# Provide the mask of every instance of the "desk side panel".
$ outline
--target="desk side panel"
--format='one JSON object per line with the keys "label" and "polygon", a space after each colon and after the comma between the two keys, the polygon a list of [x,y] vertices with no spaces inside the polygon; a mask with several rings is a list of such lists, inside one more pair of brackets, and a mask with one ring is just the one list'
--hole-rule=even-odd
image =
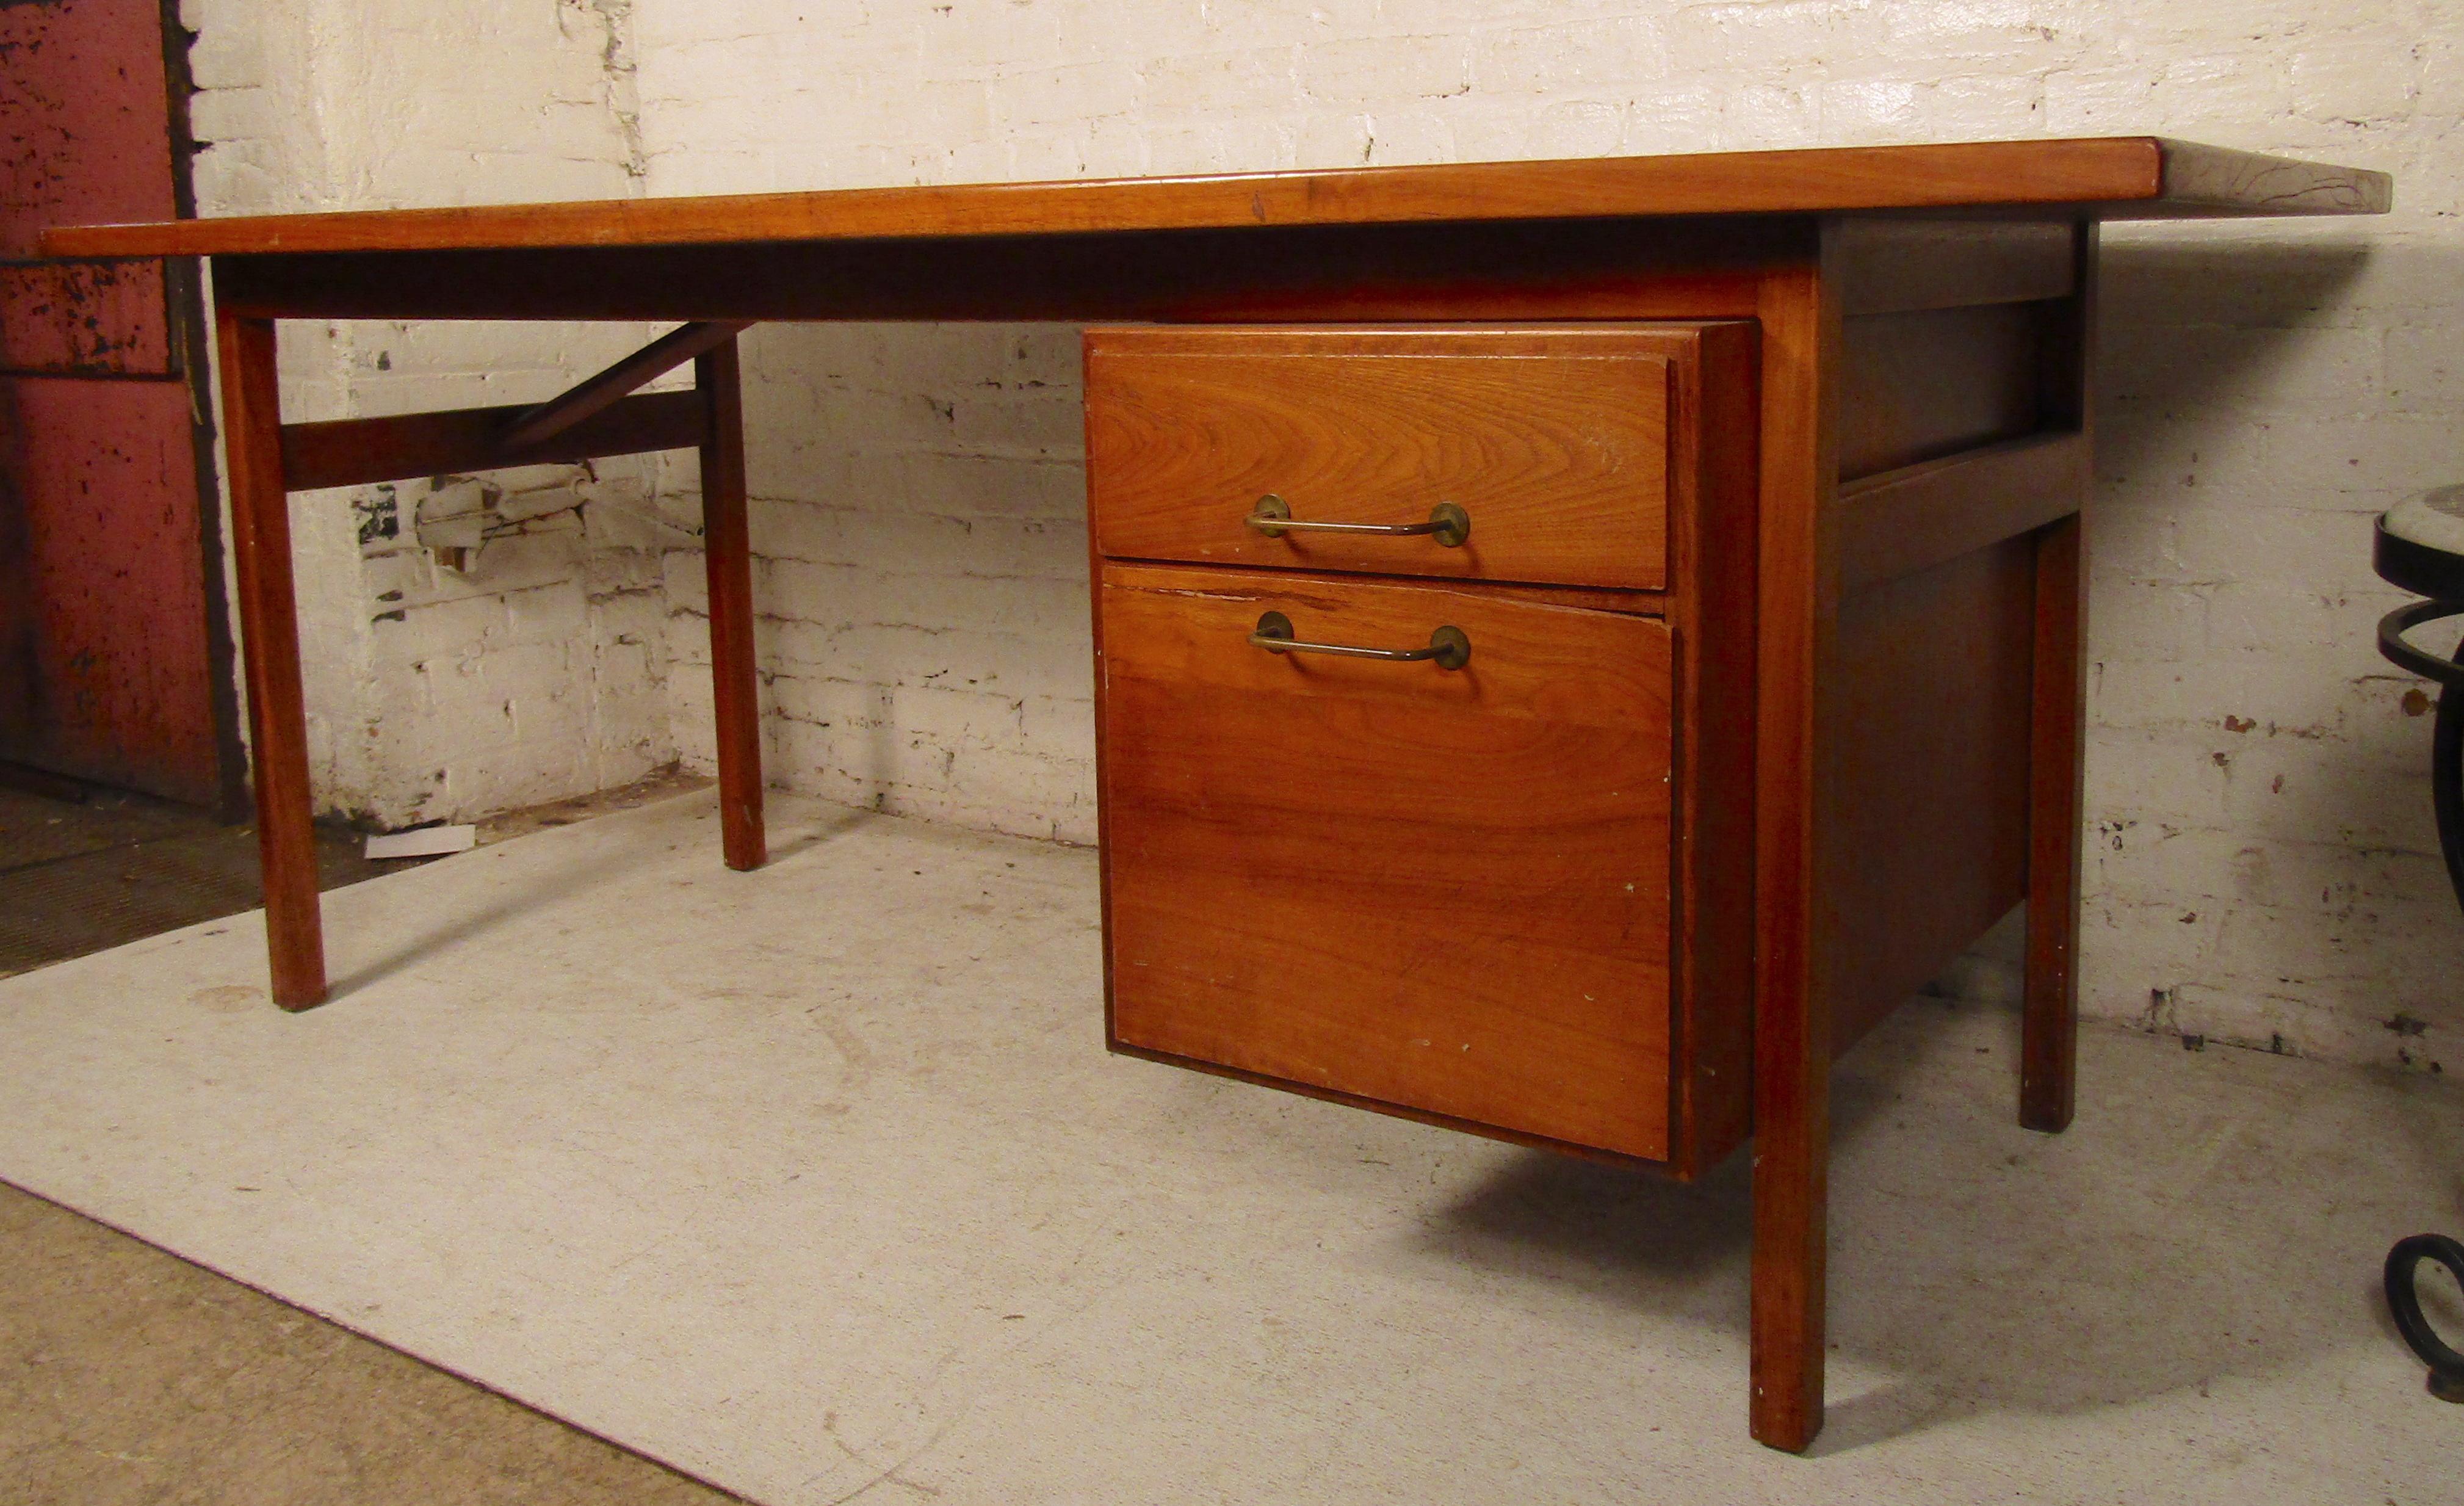
{"label": "desk side panel", "polygon": [[1833,890],[1839,915],[1833,1050],[1841,1052],[2026,897],[2035,616],[2034,540],[2023,536],[1847,595],[1839,618],[1840,735],[1836,750],[1839,794]]}
{"label": "desk side panel", "polygon": [[[1851,299],[1875,311],[1844,320],[1840,458],[1842,589],[1837,632],[1842,723],[1829,755],[1837,779],[1837,843],[1826,862],[1840,928],[1834,963],[1835,1052],[1842,1052],[2028,897],[2037,531],[2075,513],[2088,470],[2077,343],[2090,241],[2078,224],[2002,228],[1988,233],[1913,224],[1892,230],[1844,227]],[[1893,249],[1926,255],[1895,262]]]}

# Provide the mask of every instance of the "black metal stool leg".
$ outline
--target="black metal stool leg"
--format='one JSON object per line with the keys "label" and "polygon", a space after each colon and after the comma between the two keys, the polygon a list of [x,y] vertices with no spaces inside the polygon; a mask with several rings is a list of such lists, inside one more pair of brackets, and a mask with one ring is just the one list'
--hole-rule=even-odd
{"label": "black metal stool leg", "polygon": [[[2436,713],[2431,758],[2432,791],[2437,829],[2447,867],[2460,905],[2464,905],[2464,683],[2450,680],[2442,690]],[[2453,658],[2464,680],[2464,642],[2459,642]]]}
{"label": "black metal stool leg", "polygon": [[[2433,807],[2443,854],[2460,905],[2464,903],[2464,640],[2447,659],[2410,644],[2404,635],[2409,630],[2429,622],[2464,617],[2464,601],[2434,599],[2409,604],[2387,614],[2377,628],[2381,654],[2398,666],[2438,683],[2442,687],[2434,724],[2431,762]],[[2385,572],[2387,545],[2383,527],[2381,569]]]}
{"label": "black metal stool leg", "polygon": [[2464,1245],[2450,1237],[2434,1234],[2417,1234],[2399,1241],[2388,1254],[2384,1273],[2385,1297],[2405,1341],[2429,1367],[2428,1390],[2441,1400],[2464,1404],[2464,1354],[2449,1345],[2424,1317],[2415,1284],[2418,1267],[2425,1259],[2442,1265],[2460,1282],[2464,1282]]}
{"label": "black metal stool leg", "polygon": [[[2434,599],[2399,609],[2383,619],[2379,629],[2380,650],[2391,662],[2438,682],[2442,686],[2434,723],[2431,759],[2433,805],[2442,852],[2460,906],[2464,904],[2464,642],[2459,642],[2451,659],[2441,659],[2405,641],[2405,631],[2421,623],[2464,615],[2464,603]],[[2386,1297],[2405,1342],[2429,1368],[2428,1386],[2431,1394],[2448,1402],[2464,1403],[2464,1353],[2449,1345],[2424,1318],[2413,1282],[2421,1261],[2433,1260],[2464,1282],[2464,1244],[2443,1235],[2418,1234],[2396,1243],[2384,1268]],[[2409,589],[2431,578],[2419,545],[2404,545],[2415,553],[2397,557],[2410,568],[2388,571],[2390,539],[2381,523],[2380,573]]]}
{"label": "black metal stool leg", "polygon": [[[2381,517],[2374,529],[2373,566],[2382,578],[2402,590],[2429,598],[2390,611],[2378,626],[2379,648],[2387,660],[2442,686],[2433,731],[2431,764],[2433,807],[2442,852],[2459,905],[2464,905],[2464,641],[2445,659],[2409,644],[2405,631],[2423,623],[2464,617],[2464,485],[2442,487],[2409,500]],[[2430,1393],[2449,1402],[2464,1403],[2464,1354],[2444,1341],[2423,1315],[2412,1279],[2422,1260],[2433,1260],[2464,1282],[2464,1244],[2443,1235],[2419,1234],[2399,1242],[2388,1256],[2385,1273],[2386,1296],[2406,1343],[2428,1365]]]}

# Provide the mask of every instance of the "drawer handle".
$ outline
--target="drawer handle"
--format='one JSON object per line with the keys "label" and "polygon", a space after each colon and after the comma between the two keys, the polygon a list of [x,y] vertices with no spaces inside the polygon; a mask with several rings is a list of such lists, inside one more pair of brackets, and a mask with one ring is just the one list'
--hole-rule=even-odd
{"label": "drawer handle", "polygon": [[1396,662],[1433,661],[1441,670],[1459,670],[1466,664],[1471,653],[1471,643],[1463,631],[1451,625],[1441,626],[1432,631],[1427,648],[1392,650],[1296,640],[1292,623],[1285,613],[1270,610],[1262,614],[1247,642],[1275,653],[1305,653]]}
{"label": "drawer handle", "polygon": [[1466,511],[1453,502],[1441,502],[1432,510],[1427,523],[1391,525],[1291,520],[1289,505],[1280,496],[1269,494],[1261,497],[1243,521],[1250,527],[1273,539],[1297,531],[1382,536],[1428,536],[1444,547],[1459,547],[1466,542],[1471,524]]}

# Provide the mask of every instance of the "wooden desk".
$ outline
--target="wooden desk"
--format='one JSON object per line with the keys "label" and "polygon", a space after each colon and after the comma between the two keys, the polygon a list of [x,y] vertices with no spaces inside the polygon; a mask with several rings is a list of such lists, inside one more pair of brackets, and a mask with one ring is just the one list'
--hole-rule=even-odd
{"label": "wooden desk", "polygon": [[[1183,516],[1140,468],[1213,423],[1172,341],[1208,331],[1100,331],[1089,339],[1109,1004],[1114,1046],[1465,1128],[1691,1175],[1753,1139],[1752,1428],[1767,1443],[1802,1451],[1820,1428],[1830,1060],[2016,902],[2029,907],[2020,1119],[2061,1130],[2072,1115],[2082,736],[2083,528],[2097,226],[2101,219],[2384,212],[2385,175],[2140,138],[1588,160],[979,188],[928,188],[61,228],[48,256],[211,258],[275,1002],[291,1009],[324,996],[285,491],[697,445],[702,456],[726,862],[764,860],[736,334],[761,320],[1078,321],[1238,326],[1241,360],[1309,359],[1313,351],[1445,357],[1448,381],[1480,386],[1467,361],[1588,358],[1643,395],[1620,406],[1538,368],[1493,410],[1504,449],[1556,442],[1555,492],[1472,499],[1474,548],[1407,556],[1295,554],[1291,536],[1237,515]],[[1480,941],[1406,1002],[1463,1038],[1443,1068],[1416,1065],[1353,999],[1318,997],[1299,1015],[1253,990],[1226,1000],[1126,990],[1109,975],[1128,949],[1171,951],[1174,877],[1292,852],[1293,876],[1374,923],[1310,823],[1405,817],[1373,781],[1354,780],[1347,803],[1208,805],[1181,775],[1222,776],[1191,722],[1222,707],[1348,705],[1420,685],[1501,716],[1524,708],[1577,776],[1618,758],[1637,776],[1570,789],[1534,820],[1595,865],[1665,856],[1665,874],[1617,889],[1615,925],[1550,891],[1528,841],[1508,885],[1548,938],[1524,984],[1573,958],[1640,1003],[1548,1020],[1557,1039],[1625,1052],[1614,1073],[1578,1049],[1473,1054],[1523,1026],[1500,949],[1522,935],[1468,928]],[[689,321],[641,354],[538,408],[283,426],[275,405],[276,318]],[[1353,698],[1292,695],[1300,656],[1254,608],[1278,602],[1393,631],[1441,611],[1469,624],[1476,657],[1451,679],[1320,681]],[[1455,422],[1405,421],[1405,388],[1322,425],[1349,476]],[[1494,799],[1457,824],[1511,843],[1517,809]],[[1290,939],[1219,927],[1205,943],[1255,974],[1240,952]],[[694,392],[627,395],[687,359]],[[1221,561],[1235,589],[1187,589],[1193,561]],[[1265,389],[1367,391],[1321,379],[1329,366]],[[1596,419],[1546,427],[1550,406],[1589,401]],[[1190,676],[1219,675],[1221,697],[1178,694]]]}

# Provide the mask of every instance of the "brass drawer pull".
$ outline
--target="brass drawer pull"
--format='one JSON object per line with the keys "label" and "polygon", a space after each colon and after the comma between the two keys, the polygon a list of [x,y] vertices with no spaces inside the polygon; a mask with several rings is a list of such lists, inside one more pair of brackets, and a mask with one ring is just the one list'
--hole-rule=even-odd
{"label": "brass drawer pull", "polygon": [[1357,535],[1395,536],[1428,536],[1444,547],[1459,547],[1466,542],[1471,524],[1466,511],[1453,502],[1441,502],[1432,510],[1427,523],[1390,525],[1291,520],[1289,505],[1278,495],[1268,494],[1261,497],[1243,521],[1250,527],[1271,538],[1280,538],[1288,532],[1305,531]]}
{"label": "brass drawer pull", "polygon": [[1291,619],[1277,610],[1263,613],[1247,642],[1274,653],[1307,653],[1396,662],[1431,661],[1443,671],[1459,670],[1466,664],[1471,653],[1470,641],[1462,629],[1449,625],[1433,630],[1427,648],[1393,650],[1295,640]]}

